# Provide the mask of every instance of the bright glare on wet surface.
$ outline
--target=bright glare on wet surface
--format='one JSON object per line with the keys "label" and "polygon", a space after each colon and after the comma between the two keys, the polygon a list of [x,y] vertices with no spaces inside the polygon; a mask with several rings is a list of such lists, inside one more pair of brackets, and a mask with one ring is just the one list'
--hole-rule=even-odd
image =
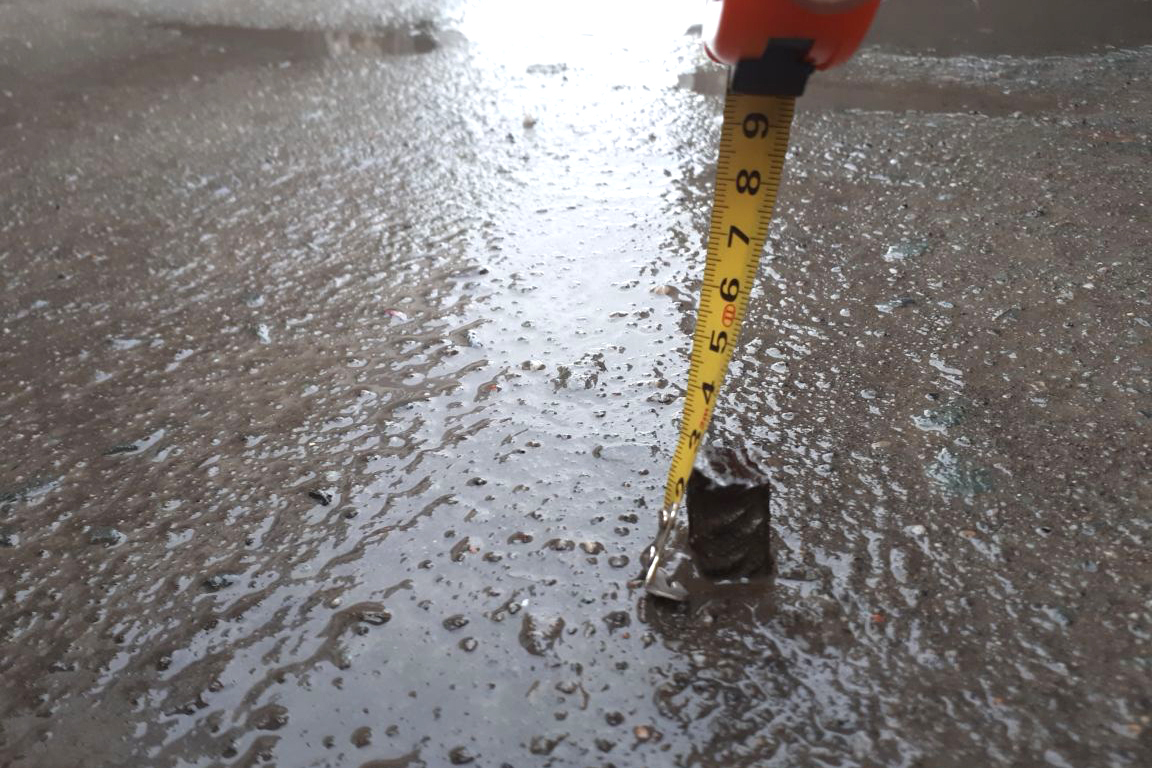
{"label": "bright glare on wet surface", "polygon": [[735,452],[771,482],[772,577],[768,585],[704,585],[679,607],[649,601],[635,584],[643,548],[652,540],[680,409],[715,168],[724,74],[702,56],[695,2],[508,2],[12,0],[0,4],[0,766],[831,766],[1135,768],[1152,764],[1152,215],[1152,5],[1142,0],[1058,4],[1034,24],[1024,2],[888,1],[863,52],[844,68],[816,76],[798,108],[775,224],[708,442]]}

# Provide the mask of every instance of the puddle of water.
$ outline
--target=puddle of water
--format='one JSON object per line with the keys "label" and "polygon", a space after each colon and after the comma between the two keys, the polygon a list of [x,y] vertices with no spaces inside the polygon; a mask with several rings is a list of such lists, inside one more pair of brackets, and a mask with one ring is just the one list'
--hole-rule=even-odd
{"label": "puddle of water", "polygon": [[[651,532],[675,428],[712,189],[718,104],[667,84],[697,59],[653,46],[642,74],[622,46],[585,46],[582,34],[507,67],[499,34],[480,46],[368,66],[236,71],[182,99],[190,67],[279,60],[310,41],[267,39],[246,59],[244,37],[188,31],[168,74],[141,98],[108,68],[93,77],[133,107],[74,127],[42,157],[6,153],[32,182],[0,187],[10,217],[0,224],[6,276],[0,502],[0,542],[4,552],[0,669],[12,695],[0,698],[0,748],[18,768],[74,764],[213,765],[584,764],[740,766],[930,764],[943,753],[956,765],[1138,765],[1149,734],[1147,563],[1146,398],[1147,290],[1143,214],[1130,190],[1147,188],[1145,57],[1019,64],[998,85],[1103,104],[1088,124],[871,111],[799,119],[768,255],[710,441],[743,449],[771,475],[774,578],[770,588],[717,588],[683,606],[656,607],[628,588]],[[957,80],[972,74],[967,62],[947,61],[928,73]],[[874,307],[897,296],[916,301],[886,314]]]}

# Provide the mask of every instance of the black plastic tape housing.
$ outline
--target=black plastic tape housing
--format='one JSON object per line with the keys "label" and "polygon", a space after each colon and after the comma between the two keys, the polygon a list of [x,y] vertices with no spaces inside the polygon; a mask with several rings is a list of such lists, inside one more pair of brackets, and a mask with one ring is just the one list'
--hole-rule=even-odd
{"label": "black plastic tape housing", "polygon": [[801,96],[814,67],[806,58],[813,41],[804,39],[771,39],[761,58],[741,60],[736,66],[731,79],[731,90],[737,93],[768,96]]}

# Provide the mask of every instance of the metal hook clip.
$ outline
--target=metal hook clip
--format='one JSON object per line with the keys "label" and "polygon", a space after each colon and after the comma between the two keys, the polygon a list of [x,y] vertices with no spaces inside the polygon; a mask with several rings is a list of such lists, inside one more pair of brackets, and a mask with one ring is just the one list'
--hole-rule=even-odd
{"label": "metal hook clip", "polygon": [[660,527],[654,541],[645,551],[643,559],[647,562],[644,584],[646,591],[651,595],[681,602],[687,598],[688,592],[683,586],[672,580],[666,570],[660,567],[666,549],[676,530],[676,526],[679,515],[680,503],[661,510]]}

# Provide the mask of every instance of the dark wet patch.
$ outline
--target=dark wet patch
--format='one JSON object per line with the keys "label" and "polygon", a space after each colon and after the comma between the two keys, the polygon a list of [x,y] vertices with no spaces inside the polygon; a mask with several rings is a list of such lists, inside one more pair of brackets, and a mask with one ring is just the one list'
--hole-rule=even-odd
{"label": "dark wet patch", "polygon": [[353,55],[380,56],[398,56],[430,53],[446,45],[460,42],[463,38],[459,32],[439,28],[435,21],[421,20],[411,24],[389,26],[370,31],[310,30],[283,28],[269,29],[224,25],[177,23],[156,23],[156,28],[172,31],[189,40],[209,46],[221,52],[231,51],[249,54],[259,51],[275,54],[285,60],[327,59]]}
{"label": "dark wet patch", "polygon": [[[1058,102],[1049,95],[1035,93],[1007,92],[991,86],[950,81],[927,84],[907,81],[874,78],[857,64],[849,68],[815,73],[799,103],[800,110],[818,112],[848,110],[904,113],[1009,115],[1055,108]],[[722,97],[727,89],[727,70],[712,64],[703,64],[692,72],[681,74],[678,79],[679,87],[704,95]]]}
{"label": "dark wet patch", "polygon": [[[56,72],[24,72],[0,66],[0,128],[18,124],[31,106],[83,102],[95,91],[110,88],[140,87],[158,89],[168,86],[206,81],[245,68],[302,66],[336,60],[379,59],[424,55],[462,43],[465,37],[456,30],[443,28],[432,19],[386,25],[371,29],[302,29],[164,21],[107,10],[94,10],[82,15],[120,33],[128,26],[140,39],[139,49],[126,52],[111,48],[101,57],[86,62],[84,67]],[[267,329],[256,324],[251,333],[268,344]]]}
{"label": "dark wet patch", "polygon": [[1152,43],[1152,5],[1146,0],[1094,0],[1090,3],[1074,2],[1035,2],[1031,0],[996,0],[981,2],[970,0],[939,0],[935,2],[920,0],[885,0],[864,44],[907,53],[928,53],[945,56],[968,55],[1043,55],[1084,53],[1113,47],[1128,48]]}
{"label": "dark wet patch", "polygon": [[957,456],[947,449],[942,449],[924,472],[945,494],[967,498],[990,491],[993,487],[991,474],[988,470],[974,464],[968,460]]}
{"label": "dark wet patch", "polygon": [[10,487],[6,489],[0,489],[0,504],[7,504],[19,501],[28,502],[50,491],[57,485],[57,481],[47,478],[37,477]]}

